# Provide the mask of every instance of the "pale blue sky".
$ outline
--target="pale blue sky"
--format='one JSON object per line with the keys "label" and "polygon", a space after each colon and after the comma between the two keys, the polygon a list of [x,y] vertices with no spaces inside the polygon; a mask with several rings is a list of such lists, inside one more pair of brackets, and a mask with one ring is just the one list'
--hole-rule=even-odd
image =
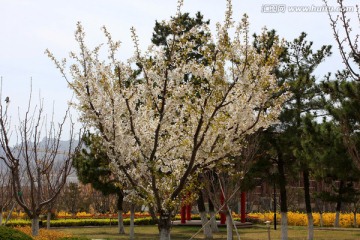
{"label": "pale blue sky", "polygon": [[[68,51],[77,50],[74,38],[74,32],[77,21],[81,21],[87,33],[87,38],[91,46],[105,41],[100,29],[104,24],[112,34],[114,39],[122,40],[121,58],[125,59],[131,55],[133,51],[129,27],[134,26],[137,30],[141,46],[145,48],[149,44],[155,20],[169,19],[170,16],[176,13],[177,0],[79,0],[65,1],[43,0],[0,0],[0,74],[3,78],[3,95],[1,101],[8,95],[11,101],[12,112],[17,114],[17,106],[24,110],[30,86],[30,77],[32,77],[34,95],[40,90],[42,95],[50,109],[55,100],[56,114],[60,116],[65,110],[67,101],[71,98],[71,92],[67,87],[66,83],[52,63],[43,52],[48,47],[59,59],[68,56]],[[298,36],[302,30],[308,33],[308,38],[318,47],[324,44],[334,44],[328,17],[325,12],[301,12],[267,13],[261,12],[265,4],[284,4],[288,6],[320,6],[324,3],[320,0],[258,0],[254,1],[246,0],[233,0],[234,20],[239,20],[245,12],[250,16],[251,32],[259,33],[262,27],[266,25],[268,29],[276,29],[280,36],[290,40]],[[223,21],[226,4],[225,0],[184,0],[183,12],[188,11],[192,12],[201,11],[206,19],[210,19],[213,27],[216,22]],[[328,71],[334,71],[343,67],[335,46],[333,50],[334,56],[320,67],[317,73],[319,78]],[[347,6],[354,6],[359,1],[351,0],[344,1]],[[329,1],[330,6],[336,6],[335,0]]]}

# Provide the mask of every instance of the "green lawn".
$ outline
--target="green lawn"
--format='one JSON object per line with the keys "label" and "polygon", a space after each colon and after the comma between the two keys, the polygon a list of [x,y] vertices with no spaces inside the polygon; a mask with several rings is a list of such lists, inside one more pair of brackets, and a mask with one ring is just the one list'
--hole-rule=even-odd
{"label": "green lawn", "polygon": [[[61,231],[72,234],[75,236],[87,237],[91,239],[129,239],[128,235],[117,235],[117,227],[75,227],[73,228],[61,228]],[[325,230],[315,229],[315,240],[353,240],[360,239],[360,230],[349,229],[335,230],[330,228]],[[267,230],[262,226],[254,226],[253,228],[239,229],[241,240],[267,240]],[[171,239],[180,239],[184,240],[188,239],[198,231],[199,227],[178,226],[172,228],[172,232]],[[135,226],[135,233],[136,239],[158,239],[157,235],[158,233],[156,226]],[[306,239],[307,231],[305,227],[289,227],[289,239],[299,240],[302,239]],[[221,228],[219,233],[215,234],[214,239],[226,239],[226,229]],[[271,230],[271,240],[280,239],[280,230]],[[203,239],[202,233],[200,233],[193,239]],[[126,227],[125,230],[128,234],[130,228]],[[234,239],[236,239],[236,233],[234,233]]]}

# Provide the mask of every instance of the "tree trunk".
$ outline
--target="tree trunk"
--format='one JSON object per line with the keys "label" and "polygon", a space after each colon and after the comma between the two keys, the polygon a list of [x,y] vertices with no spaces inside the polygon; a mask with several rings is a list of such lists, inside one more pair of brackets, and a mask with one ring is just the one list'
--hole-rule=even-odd
{"label": "tree trunk", "polygon": [[133,204],[131,204],[130,215],[130,239],[134,239],[135,236],[134,231],[134,226],[135,210],[135,205]]}
{"label": "tree trunk", "polygon": [[218,226],[217,224],[215,211],[213,203],[209,198],[209,208],[210,220],[210,224],[212,232],[215,233],[219,232]]}
{"label": "tree trunk", "polygon": [[213,239],[212,233],[211,230],[210,225],[208,222],[207,214],[206,213],[206,209],[205,207],[203,195],[201,191],[199,193],[199,198],[198,196],[197,202],[199,213],[200,214],[203,231],[206,240],[207,239]]}
{"label": "tree trunk", "polygon": [[287,212],[281,212],[281,240],[287,240],[288,238],[288,221]]}
{"label": "tree trunk", "polygon": [[31,220],[31,226],[32,232],[32,236],[38,236],[39,234],[39,216],[34,216]]}
{"label": "tree trunk", "polygon": [[344,184],[344,182],[342,181],[340,181],[339,190],[338,199],[336,203],[336,211],[334,227],[340,227],[340,215],[342,199],[342,195]]}
{"label": "tree trunk", "polygon": [[50,209],[47,213],[47,220],[46,225],[47,223],[47,229],[50,229],[50,225],[51,215],[51,211]]}
{"label": "tree trunk", "polygon": [[[357,212],[355,211],[353,212],[354,216],[354,227],[357,228],[358,227],[357,220],[357,216],[356,218]],[[1,224],[0,223],[0,225],[1,225]]]}
{"label": "tree trunk", "polygon": [[313,220],[311,203],[310,190],[309,171],[307,167],[303,168],[303,175],[304,187],[305,203],[307,215],[308,223],[308,235],[307,239],[309,240],[313,240],[314,236],[314,225]]}
{"label": "tree trunk", "polygon": [[125,234],[123,219],[123,215],[122,217],[123,211],[123,198],[124,198],[123,194],[119,193],[118,194],[117,206],[118,214],[118,228],[119,234]]}
{"label": "tree trunk", "polygon": [[201,221],[203,229],[203,234],[204,232],[205,239],[213,239],[212,232],[210,225],[208,222],[209,221],[207,217],[207,213],[205,211],[201,211],[203,212],[200,212]]}
{"label": "tree trunk", "polygon": [[227,211],[226,215],[226,219],[227,235],[227,240],[233,240],[233,226],[232,217],[230,215],[229,211]]}
{"label": "tree trunk", "polygon": [[338,211],[336,211],[335,216],[335,220],[334,227],[338,228],[339,226],[340,228],[340,212]]}
{"label": "tree trunk", "polygon": [[118,228],[119,234],[125,234],[124,224],[123,219],[123,212],[122,210],[118,210]]}
{"label": "tree trunk", "polygon": [[2,225],[3,217],[3,210],[4,209],[0,208],[0,227]]}
{"label": "tree trunk", "polygon": [[308,225],[308,238],[306,239],[311,240],[314,238],[314,224],[313,217],[312,213],[307,213]]}
{"label": "tree trunk", "polygon": [[320,214],[320,227],[323,227],[323,212],[320,212],[319,216]]}
{"label": "tree trunk", "polygon": [[287,198],[286,183],[287,185],[285,174],[285,165],[282,152],[281,151],[279,147],[277,145],[276,150],[277,148],[278,161],[278,165],[279,181],[278,181],[280,193],[280,202],[281,222],[281,239],[283,240],[287,240],[288,238],[288,225],[287,210],[288,212],[287,205]]}
{"label": "tree trunk", "polygon": [[170,240],[170,235],[171,221],[170,214],[162,210],[160,213],[160,216],[158,221],[159,237],[160,240]]}

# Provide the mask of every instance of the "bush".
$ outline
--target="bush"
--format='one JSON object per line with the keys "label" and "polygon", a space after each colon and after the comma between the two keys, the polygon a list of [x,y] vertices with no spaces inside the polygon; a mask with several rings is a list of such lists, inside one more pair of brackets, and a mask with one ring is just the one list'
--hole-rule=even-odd
{"label": "bush", "polygon": [[0,240],[33,240],[33,238],[22,232],[18,230],[8,227],[0,226]]}
{"label": "bush", "polygon": [[31,222],[30,220],[20,219],[9,219],[11,220],[7,222],[6,226],[13,227],[18,227],[31,226]]}
{"label": "bush", "polygon": [[[56,227],[78,226],[98,226],[113,225],[117,225],[118,222],[117,219],[111,219],[111,223],[110,224],[110,219],[61,219],[57,220],[51,220],[51,226]],[[153,220],[151,218],[147,217],[145,218],[139,218],[134,220],[135,225],[151,225],[155,224]],[[124,225],[129,225],[130,223],[130,219],[123,219]]]}

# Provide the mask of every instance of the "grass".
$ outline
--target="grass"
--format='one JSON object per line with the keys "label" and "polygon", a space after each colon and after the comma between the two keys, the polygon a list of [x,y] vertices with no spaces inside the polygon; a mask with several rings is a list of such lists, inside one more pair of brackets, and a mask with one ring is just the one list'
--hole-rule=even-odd
{"label": "grass", "polygon": [[[85,237],[92,239],[106,239],[110,240],[117,239],[129,239],[128,235],[118,235],[116,227],[74,227],[72,228],[62,228],[61,231],[65,233],[73,234],[74,236]],[[327,229],[315,229],[315,240],[353,240],[360,239],[360,230],[356,229],[349,229],[349,228],[337,230],[329,228]],[[239,229],[241,240],[267,240],[267,229],[263,226],[254,226],[253,228]],[[199,229],[199,227],[182,226],[172,227],[171,234],[171,239],[185,240],[191,238]],[[156,226],[135,226],[135,239],[147,240],[154,239],[158,239],[158,231]],[[289,240],[299,240],[306,239],[307,233],[306,227],[289,227],[289,233],[288,231]],[[221,228],[219,233],[214,234],[214,239],[226,239],[226,228]],[[271,240],[280,239],[280,230],[271,230]],[[203,239],[203,234],[199,233],[194,239]],[[129,233],[129,227],[125,228],[126,233]],[[236,234],[234,231],[234,239],[237,239]]]}

